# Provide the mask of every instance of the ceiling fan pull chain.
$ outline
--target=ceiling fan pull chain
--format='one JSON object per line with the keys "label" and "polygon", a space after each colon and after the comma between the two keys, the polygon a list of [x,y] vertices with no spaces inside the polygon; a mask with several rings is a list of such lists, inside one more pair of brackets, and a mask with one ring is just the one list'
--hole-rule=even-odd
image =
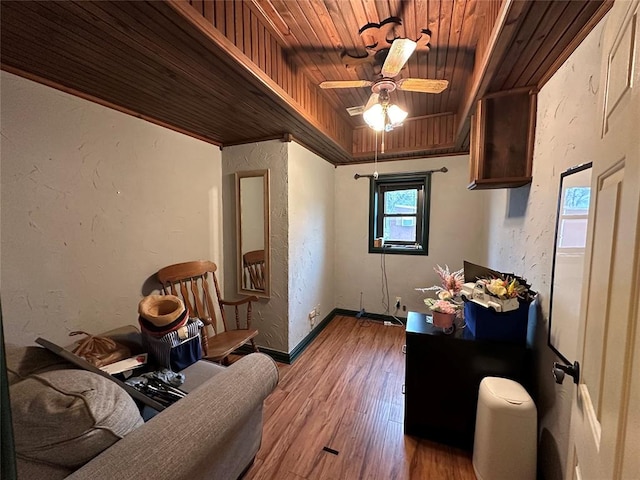
{"label": "ceiling fan pull chain", "polygon": [[374,130],[375,137],[374,154],[374,169],[373,178],[376,179],[378,178],[377,165],[377,149],[378,131]]}

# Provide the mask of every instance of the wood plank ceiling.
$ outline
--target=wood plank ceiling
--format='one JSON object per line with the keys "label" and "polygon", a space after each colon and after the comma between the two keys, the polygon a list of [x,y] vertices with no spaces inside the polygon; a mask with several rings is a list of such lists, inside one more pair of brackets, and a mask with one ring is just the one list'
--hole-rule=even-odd
{"label": "wood plank ceiling", "polygon": [[229,1],[192,0],[144,1],[1,1],[1,68],[222,146],[277,138],[294,139],[335,165],[372,161],[380,142],[359,116],[349,117],[345,108],[363,105],[371,93],[367,87],[324,91],[317,86],[324,80],[377,79],[372,62],[346,68],[351,56],[366,56],[365,42],[358,32],[364,24],[379,22],[393,15],[402,18],[402,24],[395,29],[395,36],[417,39],[422,29],[431,30],[431,50],[416,51],[399,77],[447,79],[450,87],[439,95],[395,91],[391,100],[411,112],[404,125],[385,135],[385,153],[377,152],[378,159],[387,160],[469,152],[469,119],[476,101],[486,93],[523,87],[540,88],[610,7],[611,1],[516,0],[271,0]]}

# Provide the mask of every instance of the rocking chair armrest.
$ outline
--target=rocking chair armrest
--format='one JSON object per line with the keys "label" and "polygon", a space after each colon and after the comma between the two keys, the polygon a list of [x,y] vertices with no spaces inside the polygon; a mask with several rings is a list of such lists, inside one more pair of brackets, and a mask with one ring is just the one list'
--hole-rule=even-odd
{"label": "rocking chair armrest", "polygon": [[236,306],[245,304],[246,303],[259,301],[257,296],[249,296],[247,297],[239,300],[233,301],[221,300],[220,303],[222,305]]}

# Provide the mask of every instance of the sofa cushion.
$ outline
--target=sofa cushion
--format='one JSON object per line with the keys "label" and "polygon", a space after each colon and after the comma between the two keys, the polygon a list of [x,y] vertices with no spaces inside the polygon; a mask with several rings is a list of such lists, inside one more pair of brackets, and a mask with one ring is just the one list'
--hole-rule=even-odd
{"label": "sofa cushion", "polygon": [[44,348],[31,346],[19,346],[10,344],[6,344],[5,349],[9,385],[23,380],[31,374],[40,373],[47,371],[68,368],[76,368],[73,364]]}
{"label": "sofa cushion", "polygon": [[60,370],[34,374],[11,386],[10,392],[16,451],[17,456],[23,459],[74,468],[81,466],[143,423],[138,408],[126,392],[115,383],[94,373],[81,370]]}

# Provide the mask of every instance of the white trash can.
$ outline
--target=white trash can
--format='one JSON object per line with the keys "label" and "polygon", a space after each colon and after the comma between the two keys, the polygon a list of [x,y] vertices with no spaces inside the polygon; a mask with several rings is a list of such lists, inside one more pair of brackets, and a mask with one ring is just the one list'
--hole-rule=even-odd
{"label": "white trash can", "polygon": [[518,383],[509,379],[494,377],[486,377],[480,382],[473,453],[473,467],[478,480],[536,480],[537,445],[537,414],[535,404],[525,389]]}

